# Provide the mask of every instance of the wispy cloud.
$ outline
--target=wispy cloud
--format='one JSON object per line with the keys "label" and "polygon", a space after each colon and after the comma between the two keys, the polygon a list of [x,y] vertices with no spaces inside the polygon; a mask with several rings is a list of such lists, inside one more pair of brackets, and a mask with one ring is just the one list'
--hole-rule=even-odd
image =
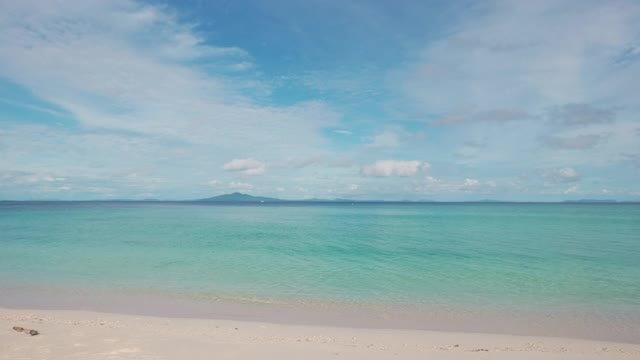
{"label": "wispy cloud", "polygon": [[395,176],[407,177],[416,175],[420,171],[424,171],[429,170],[431,164],[421,161],[415,160],[411,161],[389,160],[379,160],[371,164],[361,167],[361,174],[368,176],[384,177]]}
{"label": "wispy cloud", "polygon": [[348,130],[342,129],[337,129],[332,131],[336,132],[335,133],[343,135],[352,135],[353,133],[353,132]]}
{"label": "wispy cloud", "polygon": [[460,125],[472,123],[485,122],[501,123],[518,120],[525,120],[531,118],[531,115],[522,110],[510,109],[495,109],[484,111],[476,112],[469,109],[462,110],[446,115],[445,117],[434,122],[433,125],[437,126]]}
{"label": "wispy cloud", "polygon": [[243,175],[252,176],[265,174],[264,173],[266,170],[266,164],[260,161],[254,159],[248,158],[250,159],[234,159],[228,163],[224,164],[223,169],[227,171],[237,172]]}
{"label": "wispy cloud", "polygon": [[[572,0],[536,2],[493,0],[469,7],[429,4],[400,4],[392,17],[377,3],[340,6],[333,4],[278,5],[276,10],[257,6],[245,10],[273,15],[284,24],[258,24],[256,15],[246,17],[240,30],[211,19],[211,12],[183,17],[182,8],[132,0],[62,0],[51,3],[29,0],[0,2],[0,111],[0,177],[0,198],[60,197],[65,199],[142,197],[191,198],[232,190],[296,197],[355,196],[396,199],[438,194],[471,198],[477,195],[532,198],[598,193],[605,189],[619,196],[637,193],[638,116],[640,4],[629,0],[610,2]],[[352,25],[346,32],[317,27],[336,23],[348,18]],[[313,18],[293,15],[304,9],[315,9]]]}
{"label": "wispy cloud", "polygon": [[[321,101],[306,101],[287,106],[260,105],[249,96],[248,84],[261,85],[253,78],[227,77],[228,67],[234,64],[247,68],[252,60],[248,53],[238,47],[214,47],[194,30],[194,24],[181,22],[169,8],[126,0],[85,2],[69,0],[50,4],[38,2],[5,2],[0,5],[3,16],[0,26],[0,75],[27,89],[37,97],[62,109],[78,122],[79,130],[35,128],[15,122],[9,130],[12,136],[0,136],[0,146],[11,149],[1,162],[4,168],[36,167],[42,145],[20,149],[19,143],[33,140],[34,144],[56,143],[62,163],[51,163],[51,167],[69,167],[75,158],[92,158],[94,162],[117,169],[126,163],[157,168],[163,175],[176,179],[185,163],[183,154],[192,154],[188,163],[199,169],[207,168],[206,162],[219,161],[239,153],[260,155],[269,158],[283,158],[292,153],[318,153],[322,147],[322,129],[338,125],[340,114]],[[130,149],[136,146],[136,155],[124,155],[125,162],[117,162],[118,149]],[[240,171],[246,175],[263,174],[264,166]],[[101,142],[108,139],[112,153],[101,152]],[[95,173],[96,169],[82,168],[80,173]],[[52,113],[48,108],[35,110]],[[91,137],[97,143],[87,144]]]}
{"label": "wispy cloud", "polygon": [[543,138],[543,142],[548,145],[552,147],[561,149],[578,150],[590,149],[593,148],[603,141],[607,137],[601,134],[591,134],[589,135],[580,135],[572,137],[550,136]]}
{"label": "wispy cloud", "polygon": [[62,117],[66,115],[65,113],[52,109],[45,107],[27,103],[22,102],[4,98],[0,98],[0,102],[10,105],[24,108],[33,110],[51,115],[58,117]]}
{"label": "wispy cloud", "polygon": [[548,179],[555,182],[560,182],[564,183],[573,182],[579,181],[581,179],[581,175],[574,169],[570,167],[564,167],[560,168],[556,168],[546,172],[544,176]]}
{"label": "wispy cloud", "polygon": [[[631,1],[622,1],[616,4],[590,1],[527,2],[513,1],[492,1],[481,7],[451,35],[428,46],[422,54],[422,61],[415,64],[404,84],[407,95],[417,100],[414,105],[436,114],[448,114],[460,108],[471,107],[483,112],[503,108],[508,103],[512,110],[529,109],[540,110],[554,104],[580,104],[594,100],[611,99],[612,94],[618,95],[616,102],[630,104],[634,102],[626,91],[632,86],[636,86],[628,75],[636,69],[632,67],[618,68],[612,67],[612,59],[637,41],[637,20],[640,13],[640,5]],[[572,29],[570,35],[565,29]]]}
{"label": "wispy cloud", "polygon": [[603,123],[609,123],[614,121],[616,114],[614,110],[597,108],[589,104],[566,104],[564,105],[552,108],[549,112],[549,116],[552,120],[557,121],[570,126],[576,126]]}

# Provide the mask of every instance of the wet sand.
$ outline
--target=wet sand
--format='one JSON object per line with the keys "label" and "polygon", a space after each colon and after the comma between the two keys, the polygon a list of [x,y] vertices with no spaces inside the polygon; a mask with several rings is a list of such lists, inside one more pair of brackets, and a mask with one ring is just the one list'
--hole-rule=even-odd
{"label": "wet sand", "polygon": [[564,308],[560,309],[517,309],[502,307],[466,307],[441,304],[427,307],[350,304],[257,302],[247,299],[245,301],[215,298],[202,294],[173,294],[143,291],[104,289],[106,290],[71,288],[41,287],[0,287],[0,308],[84,311],[175,318],[187,318],[243,321],[290,325],[320,326],[376,329],[417,330],[554,337],[634,343],[640,343],[640,312],[638,308],[619,309],[615,312],[610,310]]}

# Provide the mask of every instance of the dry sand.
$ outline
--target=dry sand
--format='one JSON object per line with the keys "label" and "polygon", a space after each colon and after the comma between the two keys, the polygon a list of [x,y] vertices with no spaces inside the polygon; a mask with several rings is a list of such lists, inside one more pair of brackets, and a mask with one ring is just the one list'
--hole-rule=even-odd
{"label": "dry sand", "polygon": [[[167,318],[78,311],[24,310],[0,309],[0,359],[201,359],[254,359],[285,358],[310,360],[317,359],[556,359],[640,359],[640,345],[561,338],[406,330],[362,329],[316,326],[288,325],[226,320]],[[14,331],[13,326],[39,330],[40,335],[32,336]]]}

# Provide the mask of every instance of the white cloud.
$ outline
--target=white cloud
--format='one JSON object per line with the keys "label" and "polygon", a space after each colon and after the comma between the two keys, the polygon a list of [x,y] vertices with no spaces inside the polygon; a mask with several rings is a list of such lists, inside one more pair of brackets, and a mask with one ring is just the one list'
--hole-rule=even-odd
{"label": "white cloud", "polygon": [[234,159],[228,163],[224,164],[223,169],[227,171],[239,172],[240,174],[249,176],[262,175],[266,170],[266,164],[260,161],[250,158],[246,159]]}
{"label": "white cloud", "polygon": [[[280,160],[294,154],[305,157],[320,153],[324,145],[323,129],[339,127],[340,115],[323,102],[311,100],[287,106],[270,106],[253,100],[255,93],[268,92],[269,85],[246,74],[228,74],[229,65],[240,64],[245,68],[251,57],[243,49],[210,46],[211,42],[195,32],[196,24],[180,22],[167,6],[157,6],[126,0],[68,0],[49,3],[25,0],[18,2],[0,2],[0,76],[22,87],[39,99],[39,104],[48,103],[78,123],[74,131],[52,126],[27,126],[18,119],[0,133],[0,146],[4,155],[0,158],[0,170],[39,169],[50,172],[65,168],[59,173],[69,177],[67,170],[111,183],[116,193],[136,195],[144,189],[128,189],[120,178],[109,176],[126,168],[147,168],[149,172],[168,180],[166,192],[196,184],[206,183],[206,171],[194,170],[188,180],[178,178],[186,169],[204,169],[212,162],[223,163],[230,154],[239,153]],[[40,157],[43,152],[59,154],[59,163],[41,163]],[[241,171],[245,175],[264,174],[265,168],[255,167]],[[143,182],[143,177],[127,181]]]}
{"label": "white cloud", "polygon": [[[607,2],[585,0],[551,1],[509,1],[493,0],[459,13],[460,21],[450,27],[444,36],[427,44],[416,60],[390,74],[390,85],[406,97],[394,101],[398,118],[417,120],[440,126],[430,128],[437,145],[420,148],[421,153],[426,153],[442,162],[470,167],[480,172],[479,176],[508,173],[512,178],[533,168],[554,168],[569,165],[584,167],[595,173],[607,168],[612,169],[607,178],[627,183],[631,173],[622,167],[630,162],[620,154],[631,154],[638,148],[639,140],[632,136],[633,124],[637,124],[638,102],[632,95],[639,92],[640,59],[635,51],[638,47],[640,15],[640,2],[626,0]],[[475,138],[483,138],[486,145],[480,148],[460,144]]]}
{"label": "white cloud", "polygon": [[640,19],[640,6],[634,1],[607,2],[583,1],[491,1],[470,14],[450,35],[429,45],[422,54],[422,60],[405,79],[407,94],[415,100],[414,105],[433,113],[448,114],[467,108],[483,111],[503,108],[505,104],[522,108],[538,110],[559,104],[583,104],[602,98],[610,99],[613,94],[619,95],[616,100],[630,105],[634,103],[629,91],[637,86],[633,80],[634,64],[615,66],[615,61],[637,43],[637,24]]}
{"label": "white cloud", "polygon": [[549,171],[545,173],[545,177],[555,182],[559,182],[563,183],[574,182],[581,180],[581,175],[574,169],[570,167],[559,167],[561,168],[556,168]]}
{"label": "white cloud", "polygon": [[42,179],[42,180],[47,182],[64,181],[65,179],[66,178],[57,177],[47,176]]}
{"label": "white cloud", "polygon": [[333,130],[333,132],[343,135],[352,135],[353,133],[353,132],[348,130],[342,129],[335,129],[337,130]]}
{"label": "white cloud", "polygon": [[465,179],[463,183],[463,187],[472,187],[476,186],[480,184],[480,181],[476,179],[472,179],[469,178]]}
{"label": "white cloud", "polygon": [[431,164],[421,161],[415,161],[383,160],[379,160],[374,163],[369,165],[363,166],[360,171],[363,175],[367,176],[386,177],[394,175],[404,177],[416,175],[419,171],[424,171],[429,170]]}
{"label": "white cloud", "polygon": [[[25,97],[0,98],[1,104],[39,115],[46,126],[29,125],[22,119],[7,119],[0,132],[0,198],[49,191],[62,198],[127,197],[150,193],[179,198],[197,198],[201,192],[234,187],[273,191],[282,187],[314,196],[330,190],[393,196],[390,189],[411,188],[428,165],[420,161],[374,160],[379,159],[437,159],[438,177],[416,185],[447,193],[483,193],[508,183],[503,179],[537,169],[556,169],[571,164],[586,174],[606,173],[606,186],[622,194],[638,171],[638,81],[638,29],[640,6],[632,1],[609,2],[577,1],[561,2],[489,1],[460,16],[461,22],[439,32],[447,35],[430,43],[395,73],[384,75],[382,69],[370,69],[351,79],[349,71],[328,70],[307,76],[306,84],[315,88],[324,101],[270,102],[269,94],[278,83],[261,72],[251,53],[239,48],[215,46],[216,37],[207,39],[196,24],[184,22],[169,6],[126,0],[61,0],[52,3],[28,0],[0,2],[0,77],[24,90]],[[406,117],[385,116],[374,107],[358,113],[364,106],[351,100],[362,97],[374,102],[404,95],[410,98],[399,106],[433,124],[450,125],[430,128],[429,141],[414,141],[419,125],[402,122]],[[537,173],[532,181],[553,183],[549,189],[560,195],[573,176],[556,174],[545,177]],[[349,115],[348,124],[328,103],[333,95]],[[251,180],[254,184],[240,182],[232,175],[265,175]],[[224,164],[239,154],[225,172],[210,164]],[[369,115],[394,121],[366,123]],[[361,145],[353,133],[371,135]],[[382,83],[399,84],[388,93]],[[481,147],[468,141],[482,138]],[[395,104],[375,104],[384,110]],[[586,181],[580,185],[583,192],[590,186]],[[389,178],[371,180],[361,175]],[[347,89],[334,96],[336,88]],[[29,104],[30,94],[38,100]],[[506,177],[490,181],[497,174]]]}

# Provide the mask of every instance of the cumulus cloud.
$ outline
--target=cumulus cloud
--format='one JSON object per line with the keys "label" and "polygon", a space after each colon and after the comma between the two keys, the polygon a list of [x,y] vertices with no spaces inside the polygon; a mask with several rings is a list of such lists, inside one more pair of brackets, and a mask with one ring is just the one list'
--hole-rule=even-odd
{"label": "cumulus cloud", "polygon": [[425,162],[416,160],[412,161],[386,160],[378,160],[372,164],[363,166],[360,171],[364,176],[386,177],[395,175],[396,176],[406,177],[415,175],[420,171],[425,171],[430,169],[431,165]]}
{"label": "cumulus cloud", "polygon": [[266,164],[260,161],[250,158],[246,159],[235,159],[223,165],[223,169],[227,171],[237,172],[243,175],[249,176],[262,175],[266,170]]}

